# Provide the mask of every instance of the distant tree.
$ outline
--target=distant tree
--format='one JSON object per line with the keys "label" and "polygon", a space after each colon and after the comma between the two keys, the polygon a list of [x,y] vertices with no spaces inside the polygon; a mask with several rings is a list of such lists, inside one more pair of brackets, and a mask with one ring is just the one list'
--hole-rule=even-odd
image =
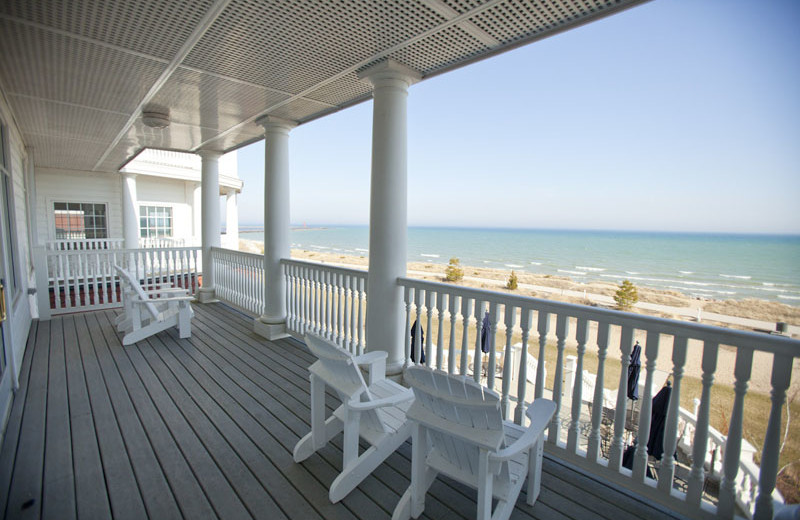
{"label": "distant tree", "polygon": [[445,275],[446,281],[453,282],[457,282],[462,280],[464,276],[464,271],[460,266],[460,262],[458,258],[454,257],[450,259],[449,264],[445,271]]}
{"label": "distant tree", "polygon": [[512,270],[511,274],[508,279],[506,286],[507,289],[512,290],[516,290],[518,287],[518,278],[515,272]]}
{"label": "distant tree", "polygon": [[637,287],[633,283],[626,279],[622,283],[619,287],[614,296],[615,301],[618,309],[625,310],[630,310],[633,306],[639,300]]}

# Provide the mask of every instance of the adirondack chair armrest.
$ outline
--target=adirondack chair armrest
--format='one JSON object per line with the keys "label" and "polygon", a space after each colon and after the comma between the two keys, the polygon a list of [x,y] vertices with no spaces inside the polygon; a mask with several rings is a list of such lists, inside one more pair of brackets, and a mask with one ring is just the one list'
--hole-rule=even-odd
{"label": "adirondack chair armrest", "polygon": [[526,414],[531,421],[524,434],[509,446],[489,455],[489,461],[498,463],[510,460],[514,457],[534,444],[547,426],[555,411],[556,406],[553,401],[545,399],[538,399],[526,409]]}
{"label": "adirondack chair armrest", "polygon": [[413,390],[407,388],[407,390],[391,396],[366,402],[361,402],[356,399],[352,399],[347,403],[347,407],[352,410],[361,412],[398,404],[410,400],[414,398]]}
{"label": "adirondack chair armrest", "polygon": [[384,351],[372,351],[353,358],[359,367],[366,367],[368,374],[368,385],[371,385],[375,382],[384,378],[385,376],[386,359],[388,354]]}
{"label": "adirondack chair armrest", "polygon": [[169,287],[167,288],[162,288],[145,290],[144,292],[149,295],[157,294],[161,294],[178,293],[188,294],[188,290],[178,287]]}

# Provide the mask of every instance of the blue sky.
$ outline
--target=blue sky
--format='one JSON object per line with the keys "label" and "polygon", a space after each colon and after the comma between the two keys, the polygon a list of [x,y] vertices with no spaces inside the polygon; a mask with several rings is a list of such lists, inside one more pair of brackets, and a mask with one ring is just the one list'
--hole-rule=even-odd
{"label": "blue sky", "polygon": [[[416,84],[409,89],[408,225],[529,228],[781,233],[800,233],[800,29],[800,2],[792,0],[656,0],[611,17]],[[294,224],[368,224],[372,103],[366,102],[294,129],[290,135],[291,217]],[[240,199],[240,223],[260,224],[263,218],[263,141],[239,150],[239,174],[246,184]]]}

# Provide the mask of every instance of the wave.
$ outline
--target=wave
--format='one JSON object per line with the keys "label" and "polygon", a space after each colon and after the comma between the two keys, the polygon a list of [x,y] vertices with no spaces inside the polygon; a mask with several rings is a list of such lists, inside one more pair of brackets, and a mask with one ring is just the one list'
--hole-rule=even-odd
{"label": "wave", "polygon": [[525,267],[523,265],[515,264],[503,264],[507,267],[514,268],[521,268]]}
{"label": "wave", "polygon": [[361,252],[366,252],[370,251],[367,249],[357,248],[354,250]]}
{"label": "wave", "polygon": [[686,271],[680,270],[679,273],[685,275],[690,275],[695,273],[692,271]]}
{"label": "wave", "polygon": [[745,275],[735,275],[721,274],[718,276],[725,278],[732,279],[736,279],[749,280],[753,277]]}
{"label": "wave", "polygon": [[556,270],[561,273],[570,274],[575,275],[584,276],[588,273],[585,272],[568,270],[560,269]]}
{"label": "wave", "polygon": [[789,300],[798,301],[800,300],[800,296],[793,296],[780,294],[776,296],[780,299],[784,299]]}
{"label": "wave", "polygon": [[629,271],[625,271],[627,274],[632,275],[636,275],[640,274],[639,272]]}
{"label": "wave", "polygon": [[528,262],[532,265],[542,265],[542,263],[541,262],[537,262],[531,261],[532,262]]}
{"label": "wave", "polygon": [[430,254],[422,253],[419,255],[423,257],[434,258],[438,258],[441,256],[437,254]]}
{"label": "wave", "polygon": [[318,245],[311,244],[309,247],[322,250],[331,249],[331,247]]}
{"label": "wave", "polygon": [[584,271],[597,272],[601,272],[606,270],[605,268],[593,267],[575,266],[575,268]]}

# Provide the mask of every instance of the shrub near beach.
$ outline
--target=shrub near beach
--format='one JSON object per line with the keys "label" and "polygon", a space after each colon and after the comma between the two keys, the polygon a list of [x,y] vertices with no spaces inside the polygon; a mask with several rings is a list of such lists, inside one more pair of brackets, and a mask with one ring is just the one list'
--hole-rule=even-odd
{"label": "shrub near beach", "polygon": [[454,282],[461,281],[464,276],[464,272],[460,265],[460,260],[455,257],[451,258],[447,267],[445,271],[445,277],[446,281],[450,282]]}

